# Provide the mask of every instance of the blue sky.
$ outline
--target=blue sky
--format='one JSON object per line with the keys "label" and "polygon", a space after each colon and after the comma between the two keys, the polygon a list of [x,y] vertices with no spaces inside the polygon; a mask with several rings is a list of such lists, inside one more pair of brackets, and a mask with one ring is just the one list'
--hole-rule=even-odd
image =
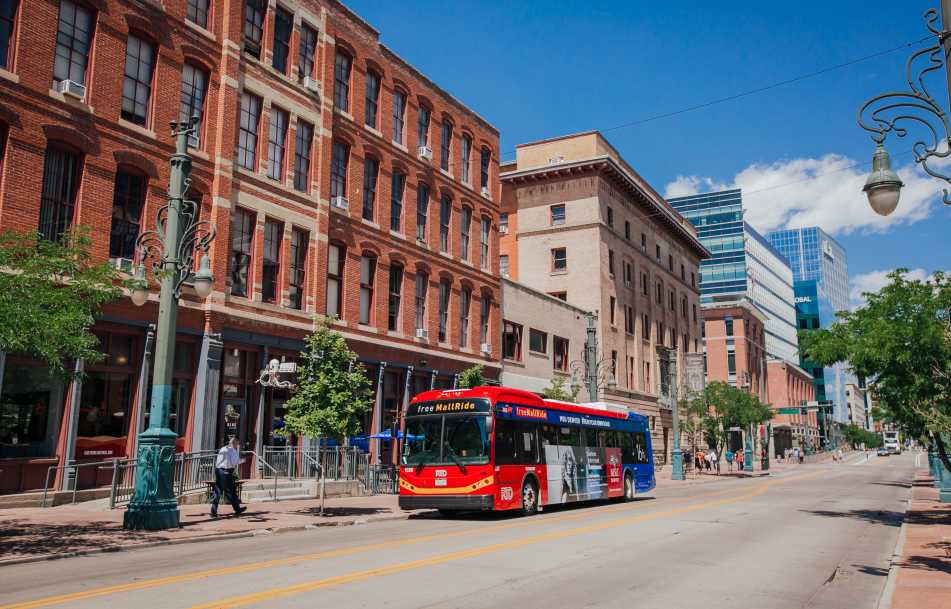
{"label": "blue sky", "polygon": [[[610,128],[809,73],[925,37],[921,14],[938,0],[851,0],[783,2],[723,1],[637,2],[502,2],[351,0],[346,3],[380,31],[382,41],[501,130],[503,159],[510,158],[517,143],[588,129],[600,129],[635,168],[661,192],[673,194],[737,184],[743,188],[749,219],[762,229],[799,223],[824,225],[846,247],[853,277],[902,266],[926,270],[951,269],[951,209],[938,203],[941,182],[926,179],[911,169],[901,171],[907,187],[896,219],[881,221],[868,216],[858,188],[869,167],[847,168],[857,161],[868,162],[874,149],[866,134],[855,125],[855,113],[864,99],[886,90],[903,89],[905,50],[734,101],[630,127]],[[897,169],[911,162],[909,140],[891,140],[888,146]],[[940,75],[929,83],[933,93],[946,100],[946,85]]]}

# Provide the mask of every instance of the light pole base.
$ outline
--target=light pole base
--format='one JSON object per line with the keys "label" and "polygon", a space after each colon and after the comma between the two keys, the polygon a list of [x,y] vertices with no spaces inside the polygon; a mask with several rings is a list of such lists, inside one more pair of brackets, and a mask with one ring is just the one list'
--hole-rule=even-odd
{"label": "light pole base", "polygon": [[177,435],[168,428],[150,428],[139,435],[134,495],[123,517],[123,528],[133,530],[159,530],[179,527],[180,514],[173,487],[175,468],[175,443]]}
{"label": "light pole base", "polygon": [[685,480],[682,451],[678,448],[677,448],[672,451],[671,463],[672,467],[671,480]]}
{"label": "light pole base", "polygon": [[744,450],[744,464],[743,469],[747,472],[754,472],[753,461],[753,452],[751,447],[746,447]]}

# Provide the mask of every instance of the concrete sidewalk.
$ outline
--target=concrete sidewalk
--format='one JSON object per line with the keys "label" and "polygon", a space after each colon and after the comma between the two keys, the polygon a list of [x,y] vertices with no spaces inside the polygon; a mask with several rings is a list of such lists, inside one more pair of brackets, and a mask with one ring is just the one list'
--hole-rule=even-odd
{"label": "concrete sidewalk", "polygon": [[904,541],[896,563],[897,567],[890,609],[951,609],[951,504],[938,502],[938,490],[933,485],[933,479],[925,469],[919,469],[914,480],[909,508],[905,519]]}

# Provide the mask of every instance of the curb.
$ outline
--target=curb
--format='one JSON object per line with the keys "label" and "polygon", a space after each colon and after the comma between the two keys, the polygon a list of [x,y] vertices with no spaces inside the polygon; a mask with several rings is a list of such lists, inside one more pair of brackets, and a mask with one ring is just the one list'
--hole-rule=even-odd
{"label": "curb", "polygon": [[383,516],[375,518],[357,519],[329,522],[311,523],[304,525],[299,525],[225,533],[202,535],[186,538],[154,541],[128,545],[105,546],[83,550],[77,550],[63,553],[5,559],[0,559],[0,570],[4,567],[32,563],[108,553],[124,552],[165,546],[220,541],[313,530],[330,527],[352,526],[385,521],[406,520],[420,513],[415,512],[403,515]]}

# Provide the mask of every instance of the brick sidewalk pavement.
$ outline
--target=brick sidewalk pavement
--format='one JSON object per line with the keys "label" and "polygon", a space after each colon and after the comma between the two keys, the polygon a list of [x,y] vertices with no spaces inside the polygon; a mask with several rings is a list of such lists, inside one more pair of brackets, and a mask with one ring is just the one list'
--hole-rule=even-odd
{"label": "brick sidewalk pavement", "polygon": [[911,500],[905,521],[904,542],[898,560],[891,605],[891,609],[951,609],[951,504],[938,502],[938,490],[933,487],[933,480],[926,470],[919,468],[913,484]]}

